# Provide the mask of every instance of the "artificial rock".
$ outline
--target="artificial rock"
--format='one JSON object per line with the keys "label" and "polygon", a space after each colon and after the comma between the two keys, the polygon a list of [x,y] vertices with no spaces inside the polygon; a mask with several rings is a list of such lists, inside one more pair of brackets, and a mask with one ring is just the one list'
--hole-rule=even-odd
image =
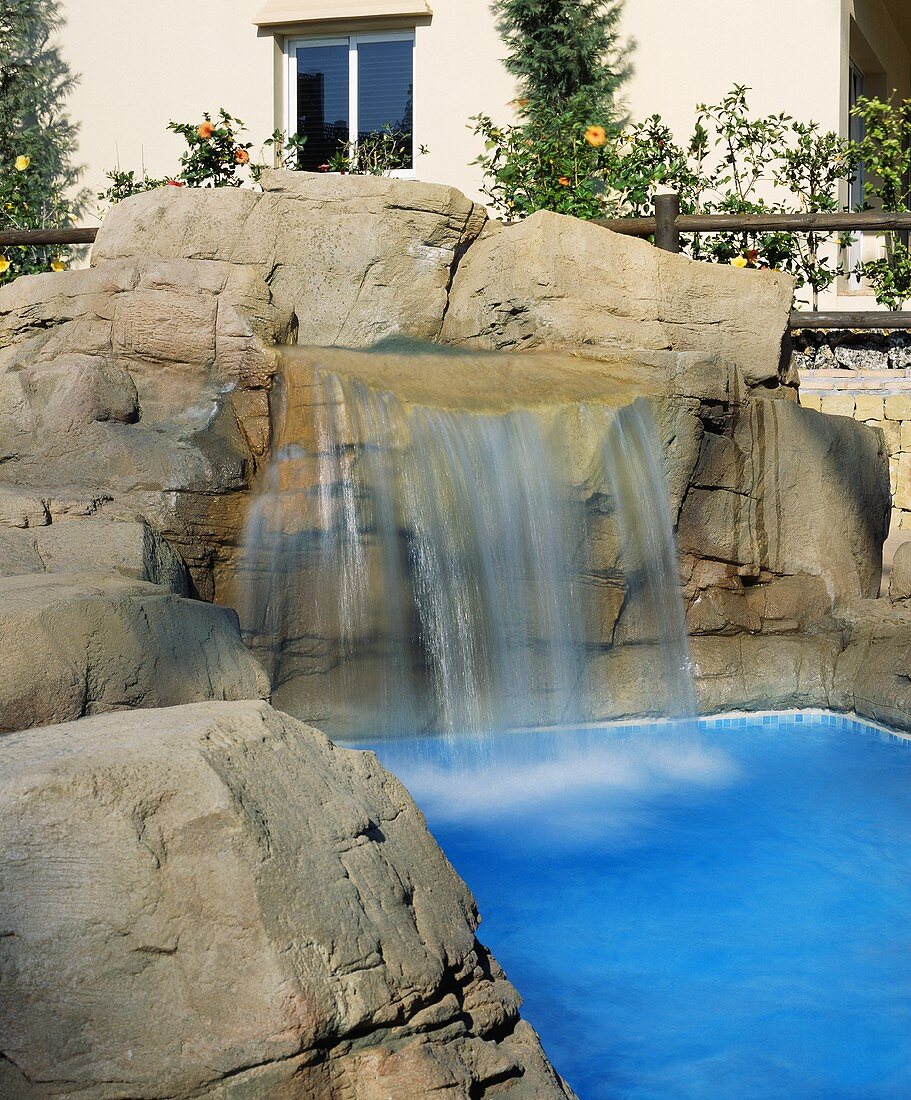
{"label": "artificial rock", "polygon": [[748,272],[721,265],[708,265],[652,248],[647,242],[613,233],[574,218],[542,211],[503,231],[486,236],[470,250],[456,272],[442,334],[443,341],[480,348],[516,350],[545,347],[698,351],[737,367],[748,385],[776,388],[784,376],[779,370],[794,282],[777,272]]}
{"label": "artificial rock", "polygon": [[474,901],[432,838],[408,793],[369,753],[339,750],[321,734],[259,702],[188,706],[98,717],[7,737],[0,741],[0,848],[5,869],[0,904],[0,1091],[7,1100],[53,1097],[320,1100],[328,1097],[415,1098],[431,1095],[536,1100],[573,1097],[548,1064],[535,1034],[518,1016],[518,995],[475,936],[478,920]]}
{"label": "artificial rock", "polygon": [[[207,601],[236,606],[250,504],[276,442],[286,344],[314,345],[294,361],[350,375],[408,400],[491,409],[533,404],[548,417],[578,401],[614,409],[639,397],[649,402],[661,440],[702,708],[822,705],[880,716],[911,729],[911,630],[899,568],[892,603],[875,597],[889,506],[887,443],[881,430],[783,402],[797,383],[783,350],[793,283],[785,276],[696,263],[553,213],[501,228],[454,189],[398,180],[275,172],[266,174],[262,191],[165,188],[124,201],[105,218],[88,269],[19,278],[0,292],[0,730],[37,729],[0,738],[8,873],[0,886],[0,1091],[5,1097],[274,1097],[567,1096],[516,1009],[516,995],[474,936],[474,907],[405,793],[369,756],[336,751],[319,735],[259,703],[210,701],[265,697],[271,686],[241,640],[235,612]],[[633,617],[618,568],[618,540],[601,481],[589,471],[593,440],[577,416],[571,481],[589,521],[582,588],[591,612],[585,640],[598,717],[654,713],[653,623]],[[292,632],[279,639],[306,678],[325,679],[338,638],[317,638],[306,600]],[[452,345],[432,355],[392,347],[401,338]],[[290,411],[312,431],[313,386]],[[316,464],[301,455],[300,474],[315,491]],[[387,356],[348,351],[385,342]]]}

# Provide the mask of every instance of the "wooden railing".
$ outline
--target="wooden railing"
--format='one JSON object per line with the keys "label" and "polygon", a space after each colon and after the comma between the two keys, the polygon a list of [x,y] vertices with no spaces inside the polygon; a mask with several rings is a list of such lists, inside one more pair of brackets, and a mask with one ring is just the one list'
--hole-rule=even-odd
{"label": "wooden railing", "polygon": [[[911,231],[911,213],[895,214],[873,211],[854,213],[713,214],[693,215],[681,214],[678,195],[668,194],[654,197],[652,216],[620,219],[597,219],[595,223],[614,232],[639,237],[654,237],[655,246],[669,252],[680,253],[682,234],[702,234],[728,232],[860,232]],[[794,310],[790,319],[790,329],[911,329],[911,312],[863,311],[833,311],[827,312]]]}
{"label": "wooden railing", "polygon": [[50,230],[26,230],[0,231],[0,248],[16,246],[74,245],[91,244],[97,238],[98,228],[83,228],[62,229]]}
{"label": "wooden railing", "polygon": [[[911,231],[911,214],[890,214],[872,211],[859,213],[761,214],[736,215],[732,214],[681,215],[678,195],[667,194],[654,197],[652,216],[616,219],[596,219],[595,223],[616,233],[644,238],[653,236],[655,246],[671,253],[681,252],[681,235],[725,232],[866,232]],[[795,311],[790,316],[790,329],[911,329],[911,311]],[[81,245],[94,243],[98,228],[84,227],[70,229],[0,231],[0,248],[14,246]]]}

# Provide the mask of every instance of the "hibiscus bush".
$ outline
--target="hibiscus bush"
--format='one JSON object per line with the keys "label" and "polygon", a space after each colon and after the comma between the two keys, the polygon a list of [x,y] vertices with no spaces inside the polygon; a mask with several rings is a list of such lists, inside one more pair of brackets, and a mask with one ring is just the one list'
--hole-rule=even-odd
{"label": "hibiscus bush", "polygon": [[[166,185],[212,188],[217,187],[239,187],[249,181],[256,182],[267,166],[266,160],[255,161],[251,159],[252,142],[243,140],[245,126],[241,120],[221,108],[213,115],[205,111],[198,122],[168,122],[167,129],[183,137],[187,147],[179,158],[179,170],[171,176],[156,178],[117,169],[105,173],[110,185],[97,196],[106,205],[113,205],[131,195]],[[261,156],[271,158],[273,167],[296,168],[299,151],[307,139],[295,135],[290,137],[277,129],[262,145]]]}
{"label": "hibiscus bush", "polygon": [[[485,149],[477,161],[484,175],[483,190],[502,217],[515,221],[543,208],[588,219],[644,216],[650,213],[654,194],[671,189],[679,195],[683,213],[759,214],[773,212],[814,212],[840,209],[840,188],[853,176],[858,150],[837,135],[783,114],[756,117],[750,111],[746,86],[735,86],[718,104],[699,104],[691,138],[682,145],[657,114],[641,122],[614,126],[582,117],[574,110],[559,111],[511,126],[497,126],[485,115],[474,119],[475,132],[484,139]],[[695,235],[684,240],[685,251],[695,258],[745,267],[769,267],[793,272],[800,287],[808,287],[813,300],[843,271],[832,234],[746,233]]]}

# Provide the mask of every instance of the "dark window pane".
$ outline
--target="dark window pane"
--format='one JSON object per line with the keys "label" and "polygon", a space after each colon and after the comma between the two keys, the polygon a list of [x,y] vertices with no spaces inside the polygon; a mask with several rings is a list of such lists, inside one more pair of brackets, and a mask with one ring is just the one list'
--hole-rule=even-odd
{"label": "dark window pane", "polygon": [[388,129],[400,136],[403,153],[399,167],[408,168],[413,166],[412,145],[413,115],[413,43],[409,41],[365,42],[358,45],[358,119],[359,141]]}
{"label": "dark window pane", "polygon": [[305,170],[316,170],[349,142],[349,50],[347,45],[311,46],[297,49],[297,133],[308,138],[300,159],[300,167]]}

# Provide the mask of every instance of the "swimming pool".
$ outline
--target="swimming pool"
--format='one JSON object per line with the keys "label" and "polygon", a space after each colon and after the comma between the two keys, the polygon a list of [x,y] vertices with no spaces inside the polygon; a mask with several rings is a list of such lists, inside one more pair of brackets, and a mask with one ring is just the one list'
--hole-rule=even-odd
{"label": "swimming pool", "polygon": [[651,726],[501,735],[461,752],[473,765],[454,767],[451,740],[392,740],[371,746],[412,791],[440,844],[477,898],[483,921],[480,933],[523,996],[525,1017],[538,1030],[549,1057],[583,1100],[824,1097],[828,1100],[911,1096],[911,743],[840,716],[806,713],[703,720],[696,731]]}

